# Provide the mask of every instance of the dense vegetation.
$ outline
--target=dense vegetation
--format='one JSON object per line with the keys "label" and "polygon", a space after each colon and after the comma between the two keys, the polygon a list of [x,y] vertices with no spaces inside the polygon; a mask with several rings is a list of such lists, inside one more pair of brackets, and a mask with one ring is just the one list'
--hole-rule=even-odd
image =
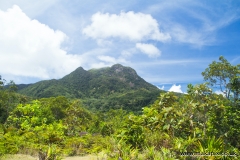
{"label": "dense vegetation", "polygon": [[[187,159],[239,159],[240,140],[240,105],[239,101],[240,81],[240,65],[234,66],[229,63],[224,57],[220,57],[220,61],[211,63],[207,69],[202,74],[207,83],[194,86],[189,83],[187,94],[179,96],[172,92],[162,93],[155,102],[150,105],[143,107],[141,114],[137,114],[121,109],[110,109],[104,112],[91,111],[85,108],[81,99],[71,99],[61,96],[32,100],[16,93],[14,83],[11,83],[7,89],[3,87],[4,84],[2,79],[0,93],[1,98],[0,107],[1,111],[0,150],[0,155],[20,153],[34,155],[38,155],[40,159],[48,160],[61,159],[61,157],[68,155],[83,155],[93,153],[100,153],[108,159],[136,160],[140,159],[144,160]],[[214,93],[209,87],[221,84],[223,95]],[[182,152],[209,154],[208,156],[184,156]],[[222,154],[231,155],[233,156],[216,156],[217,153]],[[215,153],[211,156],[209,153]]]}
{"label": "dense vegetation", "polygon": [[68,75],[58,80],[51,80],[41,81],[37,83],[28,85],[18,85],[19,93],[37,98],[46,98],[60,96],[64,96],[68,98],[76,98],[81,99],[83,104],[90,109],[106,111],[110,109],[118,109],[122,108],[126,110],[133,111],[140,111],[142,107],[150,104],[154,102],[159,94],[160,90],[158,88],[147,82],[137,75],[136,71],[129,67],[125,67],[119,64],[109,67],[98,69],[92,69],[87,71],[80,67]]}

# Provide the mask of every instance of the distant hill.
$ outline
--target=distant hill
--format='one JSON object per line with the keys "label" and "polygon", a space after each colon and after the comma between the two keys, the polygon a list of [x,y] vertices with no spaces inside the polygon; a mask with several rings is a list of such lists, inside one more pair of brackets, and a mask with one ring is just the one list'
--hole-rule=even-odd
{"label": "distant hill", "polygon": [[19,93],[23,94],[37,98],[44,98],[56,96],[65,96],[71,98],[80,98],[86,106],[92,109],[105,110],[111,109],[121,108],[134,111],[138,111],[142,109],[141,108],[154,102],[154,101],[159,95],[161,91],[155,86],[147,82],[139,76],[137,74],[135,70],[129,67],[126,67],[119,64],[116,64],[111,67],[109,67],[98,69],[92,69],[87,71],[80,67],[71,73],[58,80],[46,80],[38,82],[33,84],[23,85],[24,84],[18,85],[19,89]]}

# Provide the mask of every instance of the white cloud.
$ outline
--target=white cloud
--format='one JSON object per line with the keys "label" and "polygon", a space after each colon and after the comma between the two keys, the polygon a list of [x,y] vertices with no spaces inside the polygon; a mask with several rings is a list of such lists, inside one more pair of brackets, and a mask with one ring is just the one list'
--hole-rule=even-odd
{"label": "white cloud", "polygon": [[164,85],[161,87],[157,86],[157,88],[161,89],[159,90],[164,90]]}
{"label": "white cloud", "polygon": [[211,35],[214,34],[209,32],[208,32],[201,29],[190,29],[185,26],[183,26],[179,24],[176,24],[169,28],[169,31],[174,40],[182,43],[186,43],[191,44],[197,47],[200,47],[206,45],[213,45],[211,44],[215,41],[215,37]]}
{"label": "white cloud", "polygon": [[97,41],[98,46],[103,47],[107,47],[112,45],[112,42],[107,40],[99,39]]}
{"label": "white cloud", "polygon": [[32,18],[42,14],[42,13],[47,12],[45,11],[51,7],[51,6],[56,5],[56,3],[60,0],[50,0],[52,1],[46,0],[36,1],[33,3],[32,4],[32,0],[11,0],[3,1],[4,0],[0,1],[0,10],[6,10],[16,4],[21,8],[24,12],[25,13]]}
{"label": "white cloud", "polygon": [[40,78],[58,78],[70,72],[81,65],[82,59],[77,55],[72,55],[68,54],[61,48],[61,44],[69,38],[62,32],[58,30],[54,30],[46,25],[39,22],[39,21],[30,19],[18,6],[14,5],[13,7],[9,9],[5,12],[0,10],[0,53],[0,72],[3,74],[9,74],[17,76],[26,76]]}
{"label": "white cloud", "polygon": [[121,57],[126,58],[127,59],[128,58],[132,58],[130,57],[135,56],[133,55],[139,53],[136,47],[134,45],[134,47],[126,49],[124,48],[121,52]]}
{"label": "white cloud", "polygon": [[216,93],[216,94],[225,96],[224,92],[223,92],[219,90],[218,90],[214,92]]}
{"label": "white cloud", "polygon": [[131,11],[129,12],[121,12],[119,15],[106,13],[101,13],[99,12],[93,15],[91,19],[92,23],[88,26],[83,29],[83,33],[86,35],[95,39],[117,38],[126,39],[133,41],[150,40],[148,39],[154,40],[161,41],[163,42],[169,40],[171,37],[167,34],[160,32],[158,24],[156,20],[150,15],[149,14],[137,13]]}
{"label": "white cloud", "polygon": [[171,92],[172,90],[172,92],[183,93],[183,91],[181,89],[181,85],[177,85],[173,84],[172,87],[167,91]]}
{"label": "white cloud", "polygon": [[123,58],[119,57],[121,58],[117,58],[109,56],[104,55],[100,55],[96,58],[99,58],[97,59],[101,61],[100,62],[94,63],[90,66],[93,68],[99,68],[113,65],[114,64],[118,64],[116,63],[124,64],[128,62]]}
{"label": "white cloud", "polygon": [[102,56],[98,56],[98,59],[102,61],[114,64],[117,62],[116,58],[108,56],[100,55]]}
{"label": "white cloud", "polygon": [[101,68],[109,66],[109,65],[103,62],[95,62],[97,63],[92,63],[91,66],[91,68]]}
{"label": "white cloud", "polygon": [[[183,1],[167,0],[169,1],[159,2],[147,7],[147,12],[153,15],[162,15],[157,19],[161,22],[161,26],[165,32],[169,33],[172,38],[172,41],[189,44],[194,47],[198,47],[214,45],[220,41],[224,41],[218,37],[218,31],[226,26],[239,19],[239,7],[236,7],[237,5],[233,3],[214,3],[211,1],[203,1],[181,0]],[[227,38],[223,39],[227,41]]]}
{"label": "white cloud", "polygon": [[138,66],[140,65],[141,66],[147,66],[147,67],[159,65],[172,65],[170,66],[176,65],[180,65],[187,64],[196,65],[196,63],[201,64],[203,68],[204,67],[209,64],[209,60],[203,59],[170,59],[172,60],[166,59],[160,59],[162,60],[158,60],[153,62],[139,62],[134,64]]}
{"label": "white cloud", "polygon": [[142,52],[145,54],[147,54],[149,57],[154,58],[152,57],[157,57],[161,55],[161,51],[159,50],[158,49],[158,48],[151,44],[138,43],[136,44],[136,48],[137,48]]}
{"label": "white cloud", "polygon": [[123,50],[121,53],[122,56],[125,57],[131,57],[134,53],[134,52],[127,50]]}

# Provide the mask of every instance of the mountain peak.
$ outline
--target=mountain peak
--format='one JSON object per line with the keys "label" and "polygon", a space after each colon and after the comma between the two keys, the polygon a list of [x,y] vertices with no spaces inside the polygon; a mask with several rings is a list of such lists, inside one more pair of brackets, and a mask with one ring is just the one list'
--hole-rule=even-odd
{"label": "mountain peak", "polygon": [[69,74],[70,75],[74,74],[75,75],[86,73],[87,71],[82,68],[84,67],[78,67],[78,68],[74,70],[74,71]]}
{"label": "mountain peak", "polygon": [[75,68],[75,71],[87,71],[85,70],[84,69],[84,68],[80,66],[80,68],[79,66],[76,70]]}
{"label": "mountain peak", "polygon": [[116,64],[112,66],[111,69],[116,73],[122,72],[124,70],[124,66],[123,66],[120,64]]}
{"label": "mountain peak", "polygon": [[124,66],[120,64],[114,64],[114,66],[113,64],[111,68],[115,69],[119,68],[123,68]]}
{"label": "mountain peak", "polygon": [[87,71],[80,67],[75,70],[61,79],[54,81],[44,81],[36,83],[21,89],[20,92],[29,95],[40,98],[45,97],[57,96],[60,95],[72,98],[81,98],[86,106],[91,108],[100,109],[99,106],[103,109],[111,108],[121,108],[129,110],[140,110],[142,107],[152,103],[159,94],[160,90],[156,87],[148,83],[143,79],[137,75],[136,71],[130,67],[126,67],[120,64],[115,64],[114,66],[97,69],[91,69]]}
{"label": "mountain peak", "polygon": [[67,75],[62,78],[61,80],[68,82],[70,82],[74,84],[76,84],[80,83],[79,80],[83,79],[87,79],[89,78],[89,74],[88,71],[84,70],[83,67],[78,67],[78,68],[74,70],[74,71]]}

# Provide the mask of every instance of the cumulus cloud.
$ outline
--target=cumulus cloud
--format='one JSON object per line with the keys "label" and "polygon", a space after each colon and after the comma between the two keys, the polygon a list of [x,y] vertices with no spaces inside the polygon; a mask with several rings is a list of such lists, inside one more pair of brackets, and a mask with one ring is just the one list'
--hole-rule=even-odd
{"label": "cumulus cloud", "polygon": [[94,39],[98,39],[115,38],[127,39],[133,41],[150,40],[148,39],[154,40],[161,41],[163,42],[168,40],[171,38],[168,34],[160,32],[158,23],[157,22],[151,15],[147,14],[139,13],[135,13],[131,11],[129,12],[121,12],[119,15],[106,13],[101,13],[99,12],[93,15],[91,19],[92,23],[88,26],[83,29],[83,34],[84,34]]}
{"label": "cumulus cloud", "polygon": [[171,91],[173,92],[182,93],[184,92],[181,90],[181,85],[177,85],[173,84],[172,86],[168,91],[172,92]]}
{"label": "cumulus cloud", "polygon": [[159,50],[158,49],[158,48],[151,44],[139,43],[137,43],[136,46],[137,50],[138,49],[145,54],[152,58],[155,57],[157,57],[161,55],[161,51]]}
{"label": "cumulus cloud", "polygon": [[61,48],[61,44],[69,38],[62,32],[58,30],[54,30],[46,25],[39,22],[39,21],[30,19],[18,6],[14,5],[13,7],[4,12],[0,10],[0,53],[0,72],[3,74],[9,74],[17,76],[26,76],[40,78],[58,78],[70,72],[81,65],[81,60],[80,56],[67,54],[66,51]]}

